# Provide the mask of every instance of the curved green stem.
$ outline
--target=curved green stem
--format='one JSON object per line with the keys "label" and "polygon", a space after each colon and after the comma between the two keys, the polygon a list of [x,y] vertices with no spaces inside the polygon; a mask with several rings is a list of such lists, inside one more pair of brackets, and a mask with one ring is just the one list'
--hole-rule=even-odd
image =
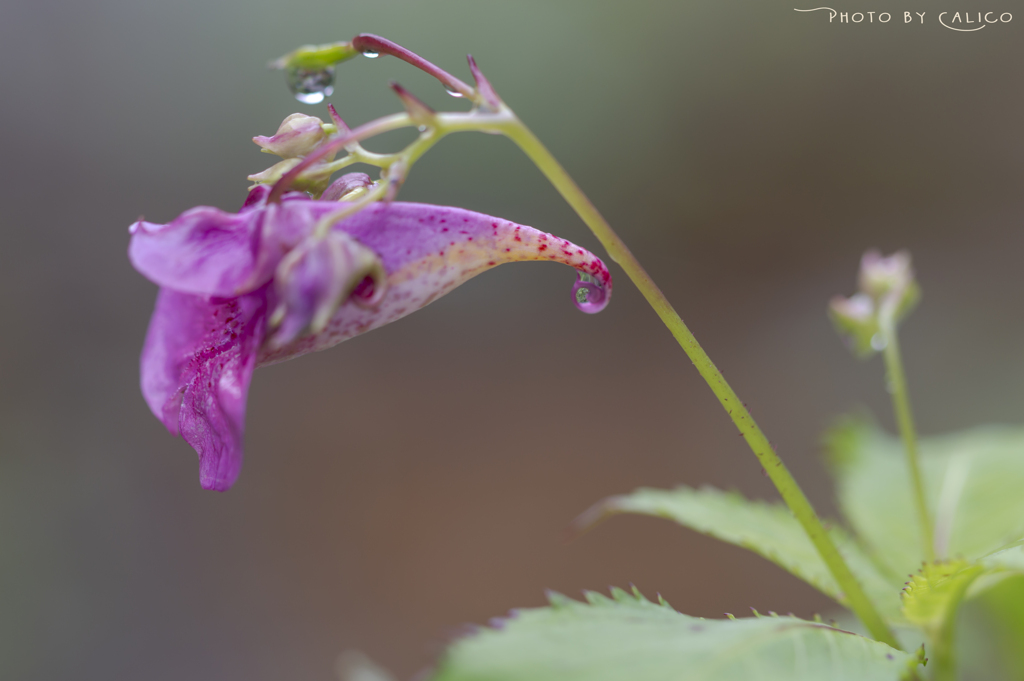
{"label": "curved green stem", "polygon": [[662,292],[592,203],[535,135],[516,118],[500,129],[522,149],[590,228],[615,262],[619,264],[638,288],[686,353],[727,412],[815,547],[845,595],[848,604],[876,639],[896,648],[900,647],[894,635],[864,592],[834,544],[807,498],[748,411]]}
{"label": "curved green stem", "polygon": [[[594,233],[614,261],[618,263],[638,288],[686,353],[726,410],[824,561],[845,596],[846,603],[862,621],[875,638],[895,648],[900,647],[894,635],[866,595],[847,565],[803,492],[748,411],[658,287],[592,203],[540,141],[505,105],[494,112],[438,113],[420,137],[403,151],[382,160],[389,167],[400,161],[404,166],[403,173],[437,141],[452,132],[473,131],[504,134],[517,144],[535,164]],[[276,200],[302,171],[332,153],[378,134],[414,124],[408,113],[381,118],[338,136],[306,157],[275,184],[267,201]],[[330,225],[337,217],[332,214],[324,223]],[[351,213],[345,208],[337,214],[345,217]],[[359,208],[369,202],[358,201]]]}
{"label": "curved green stem", "polygon": [[926,500],[923,479],[920,468],[916,432],[909,397],[909,393],[903,367],[893,310],[885,309],[892,306],[887,305],[880,311],[879,328],[885,342],[883,353],[886,368],[888,389],[891,392],[895,416],[904,446],[912,485],[912,490],[921,530],[922,544],[927,561],[932,561],[936,558],[933,527]]}

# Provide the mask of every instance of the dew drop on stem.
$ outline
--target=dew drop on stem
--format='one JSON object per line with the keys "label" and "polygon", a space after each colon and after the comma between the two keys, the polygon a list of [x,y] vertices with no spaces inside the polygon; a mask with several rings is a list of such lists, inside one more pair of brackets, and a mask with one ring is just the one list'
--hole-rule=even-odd
{"label": "dew drop on stem", "polygon": [[462,98],[464,95],[457,90],[445,84],[444,88],[447,93],[451,96],[457,98]]}
{"label": "dew drop on stem", "polygon": [[287,81],[289,89],[300,102],[307,104],[318,104],[333,93],[334,73],[334,67],[328,67],[321,69],[309,69],[295,68],[288,70]]}
{"label": "dew drop on stem", "polygon": [[367,50],[362,52],[362,55],[367,58],[373,59],[378,57],[379,53],[375,51]]}

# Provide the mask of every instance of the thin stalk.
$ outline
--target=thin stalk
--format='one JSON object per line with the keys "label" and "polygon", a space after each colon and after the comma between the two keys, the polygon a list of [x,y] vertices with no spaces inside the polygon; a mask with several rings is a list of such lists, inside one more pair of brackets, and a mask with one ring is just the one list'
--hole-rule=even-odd
{"label": "thin stalk", "polygon": [[859,584],[828,534],[806,496],[745,407],[662,292],[592,203],[535,135],[514,117],[511,122],[501,127],[502,132],[514,141],[536,165],[593,232],[615,262],[619,264],[638,288],[686,353],[727,412],[815,547],[846,597],[848,605],[863,622],[874,638],[896,648],[900,647],[895,637]]}
{"label": "thin stalk", "polygon": [[[863,622],[874,638],[899,650],[899,643],[861,587],[829,536],[806,496],[743,404],[661,291],[592,203],[535,135],[506,107],[502,106],[496,113],[445,113],[434,116],[432,129],[398,155],[408,168],[437,141],[449,133],[471,130],[504,134],[514,141],[535,164],[594,233],[614,261],[619,264],[638,288],[689,357],[731,418],[827,566],[845,597],[846,603]],[[337,137],[306,157],[275,184],[267,202],[277,200],[303,170],[330,154],[357,142],[385,132],[414,124],[409,114],[398,114],[373,121]]]}
{"label": "thin stalk", "polygon": [[268,195],[267,202],[272,203],[279,202],[281,197],[304,170],[328,156],[342,150],[348,145],[391,131],[415,125],[407,113],[400,113],[378,119],[333,138],[308,155],[304,157],[302,161],[282,176],[274,185]]}
{"label": "thin stalk", "polygon": [[885,342],[883,354],[887,375],[887,384],[892,396],[894,412],[905,450],[915,504],[921,531],[922,543],[926,559],[932,562],[935,558],[934,531],[926,500],[923,479],[920,468],[916,431],[909,399],[909,393],[903,367],[893,311],[886,309],[892,305],[885,305],[881,311],[879,328]]}

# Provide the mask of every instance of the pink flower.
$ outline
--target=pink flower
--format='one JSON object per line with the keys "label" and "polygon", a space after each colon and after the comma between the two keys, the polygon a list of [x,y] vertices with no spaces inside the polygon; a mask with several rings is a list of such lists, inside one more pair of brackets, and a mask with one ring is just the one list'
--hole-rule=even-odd
{"label": "pink flower", "polygon": [[212,207],[195,207],[164,226],[140,221],[132,226],[129,258],[137,270],[161,287],[141,358],[141,390],[152,411],[173,434],[182,436],[200,455],[200,483],[206,489],[227,490],[237,478],[242,464],[246,400],[253,369],[328,347],[398,319],[422,307],[476,275],[501,263],[530,260],[550,260],[570,265],[579,272],[573,291],[576,306],[588,313],[600,311],[607,304],[612,284],[606,265],[592,253],[565,240],[525,226],[458,208],[399,202],[374,204],[334,225],[326,235],[316,234],[315,224],[344,206],[343,202],[310,200],[300,193],[287,194],[281,203],[266,204],[267,186],[255,186],[240,213],[228,213]]}

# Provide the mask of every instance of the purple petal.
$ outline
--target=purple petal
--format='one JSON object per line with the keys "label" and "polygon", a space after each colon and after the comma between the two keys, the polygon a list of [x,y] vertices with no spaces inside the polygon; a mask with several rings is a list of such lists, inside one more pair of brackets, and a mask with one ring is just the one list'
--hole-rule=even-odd
{"label": "purple petal", "polygon": [[[315,332],[322,331],[338,308],[361,283],[368,278],[376,284],[375,291],[370,291],[371,298],[377,291],[382,295],[387,286],[387,277],[376,254],[343,232],[336,231],[322,238],[314,236],[304,241],[281,260],[274,277],[274,288],[277,304],[270,321],[271,328],[278,327],[268,343],[274,347],[287,346],[309,327]],[[360,301],[367,294],[361,290]]]}
{"label": "purple petal", "polygon": [[163,225],[141,222],[134,226],[128,257],[139,272],[158,285],[189,293],[227,297],[232,297],[258,288],[270,278],[270,271],[261,278],[256,270],[261,242],[261,225],[266,211],[253,210],[238,214],[227,213],[213,207],[197,207],[186,212],[170,223]]}
{"label": "purple petal", "polygon": [[140,222],[132,226],[129,259],[139,272],[158,285],[184,292],[207,296],[232,297],[251,292],[269,282],[282,256],[310,232],[320,217],[339,208],[337,203],[295,200],[299,196],[287,195],[281,204],[264,205],[267,191],[257,188],[250,191],[242,212],[235,214],[210,207],[194,207],[166,225]]}
{"label": "purple petal", "polygon": [[200,460],[200,482],[205,489],[227,490],[238,476],[242,461],[246,398],[257,352],[264,338],[266,301],[265,289],[236,299],[218,300],[182,293],[165,288],[160,291],[148,331],[141,359],[142,392],[151,410],[173,434],[180,434],[198,453]]}
{"label": "purple petal", "polygon": [[[374,204],[334,227],[354,237],[381,257],[388,276],[388,292],[374,309],[364,309],[351,302],[342,305],[322,332],[301,337],[281,348],[263,348],[257,361],[260,366],[285,360],[305,353],[324,349],[352,337],[396,320],[428,304],[479,273],[503,263],[530,260],[551,260],[572,266],[583,276],[573,290],[574,300],[583,311],[595,312],[606,305],[611,292],[611,277],[604,263],[592,253],[568,241],[526,226],[463,209],[422,204],[396,202],[389,204]],[[575,298],[580,287],[587,290],[586,297]]]}

